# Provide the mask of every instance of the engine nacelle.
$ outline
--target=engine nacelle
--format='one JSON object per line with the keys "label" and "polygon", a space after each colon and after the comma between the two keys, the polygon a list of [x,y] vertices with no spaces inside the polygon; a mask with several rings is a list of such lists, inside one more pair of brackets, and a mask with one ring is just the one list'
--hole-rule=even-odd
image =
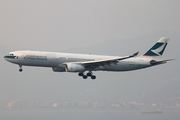
{"label": "engine nacelle", "polygon": [[85,69],[85,67],[79,64],[73,63],[67,63],[65,67],[66,72],[83,72]]}
{"label": "engine nacelle", "polygon": [[66,72],[65,67],[54,67],[51,69],[55,72],[65,72],[65,70]]}

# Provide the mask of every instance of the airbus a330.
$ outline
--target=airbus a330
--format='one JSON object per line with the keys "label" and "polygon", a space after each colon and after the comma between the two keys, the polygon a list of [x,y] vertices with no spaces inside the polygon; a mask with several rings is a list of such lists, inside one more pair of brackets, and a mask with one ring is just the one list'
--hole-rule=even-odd
{"label": "airbus a330", "polygon": [[21,72],[23,71],[22,66],[29,66],[46,67],[50,67],[55,72],[71,72],[76,73],[84,79],[86,79],[89,77],[92,79],[96,79],[96,77],[93,73],[93,71],[128,71],[140,69],[150,67],[157,65],[163,64],[174,59],[168,59],[162,60],[161,57],[168,43],[169,38],[163,37],[161,39],[157,41],[157,43],[144,54],[140,56],[137,57],[138,53],[138,52],[128,56],[119,57],[117,56],[109,56],[97,55],[85,54],[63,53],[54,52],[32,51],[27,50],[15,51],[9,53],[9,54],[4,56],[4,59],[12,63],[19,65],[20,69],[18,70]]}

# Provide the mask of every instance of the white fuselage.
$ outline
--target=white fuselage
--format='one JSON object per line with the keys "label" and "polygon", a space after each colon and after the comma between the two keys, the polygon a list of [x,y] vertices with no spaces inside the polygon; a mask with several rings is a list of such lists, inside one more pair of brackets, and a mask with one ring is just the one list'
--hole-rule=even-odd
{"label": "white fuselage", "polygon": [[17,51],[11,52],[7,55],[4,56],[4,59],[12,63],[17,64],[18,64],[20,68],[19,71],[21,72],[23,71],[22,66],[30,66],[47,67],[51,67],[54,72],[78,72],[78,75],[82,77],[84,79],[88,79],[86,78],[91,77],[91,79],[96,79],[96,77],[93,73],[92,71],[127,71],[140,69],[166,63],[168,61],[170,61],[174,59],[170,59],[160,60],[160,59],[166,47],[169,40],[170,39],[166,37],[162,37],[144,54],[142,56],[136,57],[137,56],[139,52],[137,52],[131,55],[122,57],[116,56],[107,56],[99,55],[83,54],[65,53],[51,52],[29,51]]}
{"label": "white fuselage", "polygon": [[[100,55],[82,54],[64,53],[52,52],[48,52],[30,51],[15,51],[13,52],[12,52],[8,55],[4,57],[7,61],[20,65],[30,66],[47,67],[52,67],[55,72],[57,68],[58,70],[59,68],[58,72],[65,72],[65,68],[63,64],[62,66],[63,63],[74,62],[94,61],[98,60],[109,59],[113,59],[120,58],[117,56],[104,56]],[[141,57],[135,57],[119,61],[118,62],[114,64],[112,62],[112,64],[100,66],[94,70],[113,71],[126,71],[140,69],[152,66],[149,62],[153,59],[150,57],[143,57],[139,56]],[[14,56],[16,57],[11,57],[11,55]]]}

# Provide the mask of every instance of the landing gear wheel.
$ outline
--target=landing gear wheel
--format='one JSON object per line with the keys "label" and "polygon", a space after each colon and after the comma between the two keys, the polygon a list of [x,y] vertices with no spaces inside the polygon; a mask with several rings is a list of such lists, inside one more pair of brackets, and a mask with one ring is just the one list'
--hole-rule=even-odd
{"label": "landing gear wheel", "polygon": [[85,75],[83,75],[83,79],[87,79],[87,76]]}
{"label": "landing gear wheel", "polygon": [[89,72],[88,71],[87,76],[92,76],[92,74],[93,73]]}
{"label": "landing gear wheel", "polygon": [[91,78],[91,79],[95,80],[93,79],[96,79],[96,76],[92,75]]}
{"label": "landing gear wheel", "polygon": [[84,74],[81,72],[78,73],[79,76],[83,76]]}
{"label": "landing gear wheel", "polygon": [[79,71],[78,76],[80,76],[84,79],[87,79],[88,77],[92,77],[90,78],[94,80],[95,78],[96,80],[96,76],[94,75],[93,74],[90,70],[86,75],[84,72],[80,72]]}

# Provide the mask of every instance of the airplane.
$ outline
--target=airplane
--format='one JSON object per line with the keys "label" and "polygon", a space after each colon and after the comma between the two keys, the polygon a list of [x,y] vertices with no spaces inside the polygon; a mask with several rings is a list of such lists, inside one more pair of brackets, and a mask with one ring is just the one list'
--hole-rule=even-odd
{"label": "airplane", "polygon": [[93,71],[128,71],[141,69],[158,65],[166,63],[168,61],[175,60],[173,59],[168,59],[162,60],[161,58],[170,38],[164,37],[163,37],[158,40],[156,44],[152,47],[144,54],[140,56],[137,56],[139,52],[137,52],[131,55],[127,56],[120,57],[118,56],[110,56],[98,55],[86,54],[64,53],[53,52],[33,51],[23,50],[10,52],[9,54],[4,56],[4,59],[11,63],[18,64],[20,68],[19,71],[21,72],[23,71],[22,66],[28,66],[47,67],[51,67],[54,72],[69,72],[76,73],[84,79],[91,77],[91,79],[96,79],[96,77],[93,73]]}

